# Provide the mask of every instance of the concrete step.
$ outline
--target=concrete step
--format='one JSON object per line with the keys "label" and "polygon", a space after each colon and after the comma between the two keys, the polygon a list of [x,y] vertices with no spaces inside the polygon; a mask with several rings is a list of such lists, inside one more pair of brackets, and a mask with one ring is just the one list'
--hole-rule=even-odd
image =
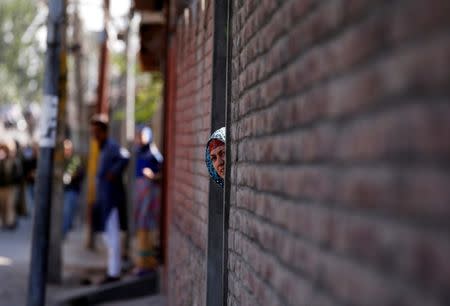
{"label": "concrete step", "polygon": [[155,295],[153,296],[135,299],[125,301],[109,302],[100,304],[97,306],[165,306],[166,304],[166,299],[164,296],[160,295]]}
{"label": "concrete step", "polygon": [[133,299],[157,294],[159,291],[159,276],[156,272],[145,276],[128,278],[111,284],[91,286],[86,288],[78,288],[65,293],[64,296],[60,296],[55,302],[55,306],[84,306],[97,305],[101,303]]}

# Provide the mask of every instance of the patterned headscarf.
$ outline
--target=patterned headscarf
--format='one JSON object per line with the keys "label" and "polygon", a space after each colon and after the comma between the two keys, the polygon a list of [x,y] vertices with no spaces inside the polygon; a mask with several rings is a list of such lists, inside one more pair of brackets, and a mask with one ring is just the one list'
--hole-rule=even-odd
{"label": "patterned headscarf", "polygon": [[209,173],[212,179],[223,188],[224,186],[224,181],[218,174],[213,165],[213,162],[211,161],[209,144],[214,140],[218,140],[225,144],[225,127],[222,127],[214,132],[210,137],[206,145],[205,154],[205,162]]}

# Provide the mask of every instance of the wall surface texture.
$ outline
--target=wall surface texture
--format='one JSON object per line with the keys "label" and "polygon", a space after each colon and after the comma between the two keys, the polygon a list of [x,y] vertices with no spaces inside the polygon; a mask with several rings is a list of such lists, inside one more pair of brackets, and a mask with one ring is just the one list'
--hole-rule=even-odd
{"label": "wall surface texture", "polygon": [[[232,0],[231,146],[227,152],[232,160],[229,228],[228,233],[228,306],[284,305],[297,306],[450,306],[450,35],[450,2],[446,0],[373,1],[367,0],[260,0]],[[204,164],[204,144],[210,132],[213,1],[206,1],[204,11],[200,1],[191,1],[190,15],[181,15],[174,35],[176,68],[173,93],[168,161],[168,248],[167,291],[170,305],[205,305],[206,293],[207,228],[209,180]]]}
{"label": "wall surface texture", "polygon": [[175,60],[176,64],[176,78],[171,78],[176,84],[176,91],[171,87],[169,95],[174,95],[170,118],[171,129],[169,135],[171,139],[168,149],[170,153],[166,161],[169,165],[167,201],[169,213],[168,228],[168,250],[167,289],[170,293],[168,305],[205,305],[206,287],[206,260],[209,177],[204,163],[204,146],[210,132],[212,44],[212,33],[213,29],[212,18],[213,7],[207,0],[204,11],[199,5],[195,15],[191,14],[188,19],[180,18],[174,36],[176,48]]}
{"label": "wall surface texture", "polygon": [[450,34],[450,2],[445,0],[411,1],[328,0],[234,1],[233,5],[232,35],[233,39],[231,128],[232,182],[229,240],[229,305],[289,305],[293,306],[364,305],[370,306],[405,305],[450,305],[450,238],[449,231],[450,205]]}

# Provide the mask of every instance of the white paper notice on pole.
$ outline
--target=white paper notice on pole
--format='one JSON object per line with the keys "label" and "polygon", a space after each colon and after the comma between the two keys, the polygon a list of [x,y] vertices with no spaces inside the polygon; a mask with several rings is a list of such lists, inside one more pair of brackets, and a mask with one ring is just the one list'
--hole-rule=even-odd
{"label": "white paper notice on pole", "polygon": [[39,127],[39,143],[40,147],[45,147],[54,148],[56,143],[56,132],[57,122],[58,100],[58,96],[45,95],[43,100],[42,109]]}

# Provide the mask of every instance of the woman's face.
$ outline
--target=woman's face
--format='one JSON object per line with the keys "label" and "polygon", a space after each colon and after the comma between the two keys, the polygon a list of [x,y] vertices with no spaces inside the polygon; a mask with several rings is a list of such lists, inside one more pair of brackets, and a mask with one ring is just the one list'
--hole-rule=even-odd
{"label": "woman's face", "polygon": [[225,145],[221,145],[216,147],[210,151],[210,157],[214,167],[218,174],[222,179],[224,179],[225,165]]}

